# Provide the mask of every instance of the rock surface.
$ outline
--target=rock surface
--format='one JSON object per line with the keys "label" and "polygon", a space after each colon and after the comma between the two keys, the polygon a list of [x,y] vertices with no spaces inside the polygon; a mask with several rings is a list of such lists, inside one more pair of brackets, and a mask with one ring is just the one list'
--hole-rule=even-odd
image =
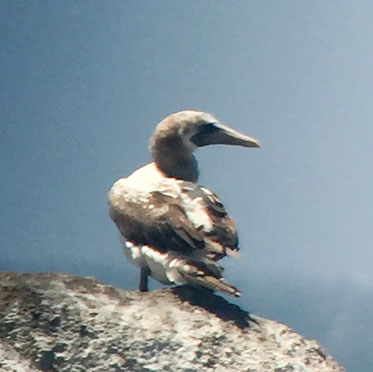
{"label": "rock surface", "polygon": [[124,291],[101,283],[93,279],[52,273],[29,274],[0,273],[0,371],[24,372],[45,371],[73,372],[84,371],[145,371],[196,372],[205,371],[290,372],[344,372],[343,368],[324,352],[316,341],[305,339],[282,324],[249,314],[209,291],[183,287],[153,291],[146,293]]}

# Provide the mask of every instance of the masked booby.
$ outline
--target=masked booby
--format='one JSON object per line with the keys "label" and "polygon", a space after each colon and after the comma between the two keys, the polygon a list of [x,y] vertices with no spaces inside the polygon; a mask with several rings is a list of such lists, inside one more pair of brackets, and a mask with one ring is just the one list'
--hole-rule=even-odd
{"label": "masked booby", "polygon": [[230,218],[218,197],[210,190],[197,184],[198,176],[198,168],[196,159],[193,154],[198,147],[215,144],[237,145],[247,147],[261,147],[255,139],[238,132],[221,123],[209,113],[190,110],[186,110],[172,114],[159,123],[150,141],[150,147],[154,162],[148,164],[136,170],[130,176],[117,180],[110,190],[108,201],[110,209],[110,216],[117,226],[124,240],[124,250],[128,259],[140,268],[140,278],[139,291],[148,291],[148,274],[163,284],[188,284],[206,287],[229,295],[240,296],[241,292],[236,288],[225,281],[223,277],[223,269],[217,262],[227,255],[238,256],[238,240],[234,221]]}

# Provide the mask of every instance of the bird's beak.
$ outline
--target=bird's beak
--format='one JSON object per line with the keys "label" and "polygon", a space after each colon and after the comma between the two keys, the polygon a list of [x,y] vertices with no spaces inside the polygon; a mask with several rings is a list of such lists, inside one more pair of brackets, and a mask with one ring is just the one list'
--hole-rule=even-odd
{"label": "bird's beak", "polygon": [[215,124],[210,124],[209,130],[204,130],[194,135],[191,139],[192,142],[199,147],[215,144],[235,145],[238,146],[259,148],[260,146],[259,142],[255,139],[239,132],[227,126],[220,123]]}
{"label": "bird's beak", "polygon": [[255,139],[239,132],[229,127],[222,124],[220,124],[217,126],[219,130],[215,134],[214,143],[218,144],[233,145],[241,146],[246,147],[255,147],[259,148],[260,146],[259,142]]}

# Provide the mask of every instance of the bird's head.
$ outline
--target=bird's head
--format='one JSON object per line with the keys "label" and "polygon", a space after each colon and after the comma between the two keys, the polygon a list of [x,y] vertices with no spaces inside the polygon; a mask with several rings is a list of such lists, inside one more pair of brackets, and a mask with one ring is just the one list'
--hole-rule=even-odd
{"label": "bird's head", "polygon": [[175,147],[175,151],[181,147],[190,152],[194,152],[199,147],[216,144],[234,145],[246,147],[260,147],[259,142],[255,139],[239,132],[223,124],[210,113],[190,110],[185,110],[173,114],[167,117],[159,123],[151,140],[150,146],[152,150],[156,146],[162,145],[168,147]]}
{"label": "bird's head", "polygon": [[233,145],[247,147],[260,147],[258,141],[231,128],[221,123],[211,114],[204,112],[189,110],[185,110],[173,114],[167,117],[158,124],[150,142],[150,148],[154,159],[160,169],[168,176],[187,180],[196,181],[198,177],[198,170],[197,163],[192,153],[199,147],[216,144]]}

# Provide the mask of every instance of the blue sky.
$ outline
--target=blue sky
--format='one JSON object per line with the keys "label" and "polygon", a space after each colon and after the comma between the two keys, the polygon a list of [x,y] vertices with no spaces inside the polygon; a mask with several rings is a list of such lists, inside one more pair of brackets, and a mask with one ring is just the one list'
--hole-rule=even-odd
{"label": "blue sky", "polygon": [[373,88],[373,4],[369,1],[215,1],[84,1],[0,1],[1,80],[0,103],[0,204],[0,270],[29,271],[53,271],[92,276],[123,288],[136,289],[139,273],[123,256],[117,230],[108,217],[107,193],[112,183],[150,160],[148,141],[157,123],[170,113],[187,108],[211,111],[223,122],[260,140],[262,150],[213,146],[199,150],[201,182],[219,195],[238,225],[243,260],[225,260],[226,277],[243,291],[243,297],[235,302],[249,311],[284,322],[307,337],[318,339],[348,370],[360,372],[373,370],[371,331],[373,327],[373,227],[373,174],[372,170],[373,118],[372,92]]}

